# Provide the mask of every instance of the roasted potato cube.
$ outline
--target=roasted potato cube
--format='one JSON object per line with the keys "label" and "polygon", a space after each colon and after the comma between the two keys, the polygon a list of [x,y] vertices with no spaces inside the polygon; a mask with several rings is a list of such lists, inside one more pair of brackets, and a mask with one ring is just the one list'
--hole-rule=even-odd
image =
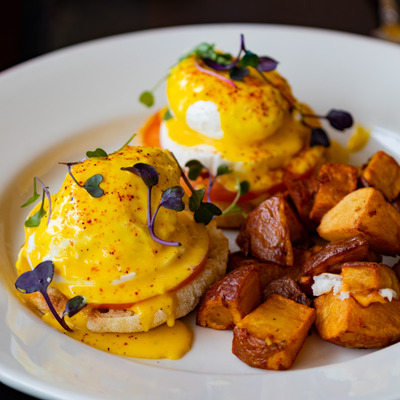
{"label": "roasted potato cube", "polygon": [[251,265],[246,265],[232,271],[219,281],[210,287],[200,301],[196,321],[198,325],[219,330],[225,330],[232,329],[236,323],[258,306],[262,301],[262,291],[260,277],[258,269]]}
{"label": "roasted potato cube", "polygon": [[381,254],[390,255],[397,255],[400,251],[400,213],[391,205],[387,202],[379,190],[370,187],[359,189],[345,196],[338,204],[325,214],[317,230],[320,236],[325,239],[331,241],[353,237],[359,234],[363,234],[368,241],[371,249]]}
{"label": "roasted potato cube", "polygon": [[310,213],[313,206],[314,196],[317,191],[318,187],[318,181],[314,177],[309,179],[295,179],[288,176],[285,180],[285,184],[288,190],[290,196],[301,221],[306,228],[310,231],[315,230],[317,224],[309,218]]}
{"label": "roasted potato cube", "polygon": [[331,292],[320,296],[314,300],[314,304],[317,316],[315,325],[318,332],[322,339],[344,347],[361,348],[376,348],[388,345],[396,342],[400,340],[400,301],[394,300],[385,303],[375,302],[366,307],[357,302],[352,296],[342,299]]}
{"label": "roasted potato cube", "polygon": [[299,304],[292,300],[277,294],[273,294],[267,300],[238,323],[233,332],[232,352],[240,359],[247,364],[253,367],[265,369],[280,370],[284,370],[291,367],[306,338],[311,327],[315,320],[316,314],[315,310],[305,305]]}
{"label": "roasted potato cube", "polygon": [[313,276],[325,272],[332,272],[331,268],[341,263],[349,261],[361,261],[366,259],[369,254],[369,247],[368,242],[361,234],[352,238],[339,240],[328,243],[318,252],[307,261],[304,266],[304,275]]}
{"label": "roasted potato cube", "polygon": [[250,254],[256,257],[262,261],[273,262],[278,264],[292,266],[294,261],[291,237],[294,236],[299,237],[297,230],[301,225],[299,221],[293,222],[296,218],[294,213],[289,212],[290,208],[283,196],[273,196],[262,203],[254,210],[249,214],[240,231],[237,238],[237,243],[245,255]]}
{"label": "roasted potato cube", "polygon": [[322,166],[319,172],[318,177],[319,185],[318,190],[315,196],[313,206],[310,213],[310,219],[320,222],[325,213],[333,207],[344,197],[349,193],[357,189],[358,169],[353,166],[345,164],[337,164],[327,163]]}
{"label": "roasted potato cube", "polygon": [[342,286],[342,291],[345,291],[353,293],[368,290],[376,290],[388,288],[393,290],[398,294],[400,294],[400,288],[398,279],[394,271],[388,265],[369,262],[351,262],[343,264],[341,274],[343,279]]}
{"label": "roasted potato cube", "polygon": [[368,183],[371,186],[381,191],[389,202],[396,199],[400,192],[400,167],[396,160],[383,151],[379,151],[372,156],[362,174],[362,179]]}

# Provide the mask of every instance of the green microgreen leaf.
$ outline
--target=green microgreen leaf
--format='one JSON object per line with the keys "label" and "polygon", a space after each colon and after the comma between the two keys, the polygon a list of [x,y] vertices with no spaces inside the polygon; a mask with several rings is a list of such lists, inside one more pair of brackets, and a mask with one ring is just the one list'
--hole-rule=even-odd
{"label": "green microgreen leaf", "polygon": [[189,209],[193,212],[195,212],[200,206],[204,197],[205,193],[205,188],[201,188],[197,190],[192,189],[192,194],[189,198]]}
{"label": "green microgreen leaf", "polygon": [[166,121],[167,121],[173,118],[173,117],[169,109],[167,109],[163,117],[163,120]]}
{"label": "green microgreen leaf", "polygon": [[92,197],[97,198],[101,197],[104,193],[103,189],[100,188],[99,185],[103,180],[103,176],[99,174],[95,174],[87,180],[83,186]]}
{"label": "green microgreen leaf", "polygon": [[248,76],[250,72],[248,68],[246,67],[241,68],[236,66],[235,66],[231,68],[230,73],[229,75],[232,80],[241,81],[242,81],[244,77]]}
{"label": "green microgreen leaf", "polygon": [[135,138],[136,134],[135,132],[118,150],[113,153],[113,154],[116,153],[120,152],[123,149]]}
{"label": "green microgreen leaf", "polygon": [[216,216],[222,215],[222,211],[215,204],[207,202],[202,202],[195,212],[194,213],[194,218],[197,223],[203,223],[206,225],[211,222],[212,219]]}
{"label": "green microgreen leaf", "polygon": [[247,51],[243,57],[239,60],[238,65],[240,67],[245,67],[249,66],[255,68],[258,66],[259,62],[259,56],[254,53],[250,51]]}
{"label": "green microgreen leaf", "polygon": [[46,210],[44,210],[44,194],[42,204],[40,209],[25,221],[25,226],[28,227],[38,227],[40,224],[41,220],[46,214]]}
{"label": "green microgreen leaf", "polygon": [[22,208],[23,208],[31,204],[32,204],[37,201],[40,196],[37,192],[36,182],[36,178],[33,178],[34,193],[33,193],[32,197],[25,202],[21,207]]}
{"label": "green microgreen leaf", "polygon": [[228,165],[222,164],[219,167],[218,165],[216,176],[217,177],[228,174],[232,173],[232,169],[227,166]]}
{"label": "green microgreen leaf", "polygon": [[62,315],[63,321],[65,317],[65,316],[72,317],[75,315],[85,307],[86,307],[88,303],[84,297],[78,295],[68,300],[64,311]]}
{"label": "green microgreen leaf", "polygon": [[97,150],[92,151],[88,151],[86,152],[86,156],[89,158],[103,157],[107,157],[108,155],[106,151],[100,148],[95,149]]}
{"label": "green microgreen leaf", "polygon": [[237,179],[237,186],[238,190],[234,200],[233,201],[222,213],[223,216],[241,213],[244,215],[243,211],[242,210],[237,204],[239,198],[245,195],[249,192],[250,186],[249,182],[245,180],[240,182],[238,178]]}
{"label": "green microgreen leaf", "polygon": [[154,98],[154,94],[150,91],[146,91],[142,92],[139,98],[139,101],[146,106],[150,108],[151,107],[153,106],[155,101]]}
{"label": "green microgreen leaf", "polygon": [[198,160],[192,159],[194,160],[190,160],[184,165],[189,169],[188,174],[189,179],[193,181],[197,179],[205,168],[205,166]]}
{"label": "green microgreen leaf", "polygon": [[49,224],[51,215],[51,197],[50,193],[48,189],[44,184],[38,177],[34,177],[34,193],[32,197],[21,207],[24,207],[31,204],[35,201],[40,197],[37,193],[36,186],[36,181],[39,182],[43,189],[42,201],[40,209],[34,214],[25,221],[25,227],[35,227],[39,226],[42,218],[46,215],[46,211],[44,209],[44,203],[45,195],[48,199],[48,204],[49,208],[48,213],[48,219],[47,224]]}

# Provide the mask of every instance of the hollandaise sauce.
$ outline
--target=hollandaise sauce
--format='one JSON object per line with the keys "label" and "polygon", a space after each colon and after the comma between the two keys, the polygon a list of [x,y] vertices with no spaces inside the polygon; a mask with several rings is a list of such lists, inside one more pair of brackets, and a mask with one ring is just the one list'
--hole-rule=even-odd
{"label": "hollandaise sauce", "polygon": [[191,348],[193,338],[193,334],[189,327],[178,319],[172,327],[165,324],[146,332],[140,333],[97,333],[89,331],[86,326],[87,320],[84,311],[67,320],[68,324],[72,328],[72,332],[68,332],[62,329],[51,313],[45,313],[41,319],[45,322],[74,339],[90,346],[109,353],[122,356],[147,359],[159,359],[166,358],[174,360],[182,358]]}

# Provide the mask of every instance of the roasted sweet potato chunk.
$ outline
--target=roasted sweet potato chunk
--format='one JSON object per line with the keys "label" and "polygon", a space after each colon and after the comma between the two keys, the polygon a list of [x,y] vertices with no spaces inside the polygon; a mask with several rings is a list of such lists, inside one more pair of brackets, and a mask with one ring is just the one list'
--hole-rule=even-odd
{"label": "roasted sweet potato chunk", "polygon": [[237,243],[245,255],[249,254],[256,257],[262,261],[273,262],[278,264],[292,266],[294,261],[291,235],[296,237],[300,236],[296,229],[301,225],[298,220],[294,224],[295,217],[294,213],[289,211],[290,207],[283,196],[273,196],[262,203],[254,210],[249,214],[240,231],[237,238]]}
{"label": "roasted sweet potato chunk", "polygon": [[262,301],[262,291],[260,277],[258,269],[251,265],[245,265],[234,270],[229,273],[223,278],[210,287],[200,301],[197,316],[197,324],[201,326],[221,330],[233,329],[236,323],[258,306]]}
{"label": "roasted sweet potato chunk", "polygon": [[345,164],[339,164],[325,163],[320,170],[318,176],[319,185],[310,214],[310,219],[320,222],[325,213],[337,204],[344,196],[357,189],[358,173],[358,169],[353,166]]}
{"label": "roasted sweet potato chunk", "polygon": [[339,240],[331,242],[322,247],[322,249],[310,258],[304,265],[304,275],[313,276],[325,272],[330,272],[330,268],[347,261],[361,261],[366,259],[369,254],[369,248],[368,241],[361,235],[352,238]]}
{"label": "roasted sweet potato chunk", "polygon": [[315,320],[316,314],[315,310],[305,305],[299,304],[292,300],[277,294],[273,294],[267,300],[238,323],[233,332],[232,352],[240,359],[247,364],[253,367],[265,369],[280,370],[284,370],[291,367],[307,336],[308,332]]}
{"label": "roasted sweet potato chunk", "polygon": [[398,299],[400,292],[400,288],[398,279],[395,273],[391,268],[384,264],[369,262],[351,262],[343,265],[341,274],[342,276],[342,291],[350,293],[359,303],[365,307],[374,302],[380,302],[384,303],[387,301],[382,295],[382,290],[386,291],[389,290],[393,292],[390,295]]}
{"label": "roasted sweet potato chunk", "polygon": [[394,300],[385,303],[375,302],[365,307],[363,306],[351,296],[345,299],[342,299],[331,292],[320,296],[314,300],[314,305],[316,309],[317,315],[315,326],[319,334],[323,339],[341,346],[359,348],[375,348],[384,346],[400,341],[400,301]]}
{"label": "roasted sweet potato chunk", "polygon": [[379,190],[370,187],[356,190],[344,197],[338,204],[325,214],[317,230],[320,236],[326,240],[333,241],[353,237],[359,234],[363,234],[367,240],[371,249],[381,254],[390,255],[397,255],[400,251],[400,213],[391,205],[387,202],[382,194]]}
{"label": "roasted sweet potato chunk", "polygon": [[400,167],[395,159],[383,151],[379,151],[372,156],[362,174],[362,179],[369,185],[381,191],[389,202],[394,201],[398,196],[400,192]]}

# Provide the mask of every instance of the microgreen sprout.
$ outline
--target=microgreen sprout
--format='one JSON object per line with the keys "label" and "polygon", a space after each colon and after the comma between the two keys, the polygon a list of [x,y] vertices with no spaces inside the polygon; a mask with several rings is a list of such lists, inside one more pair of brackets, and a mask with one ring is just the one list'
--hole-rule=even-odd
{"label": "microgreen sprout", "polygon": [[214,217],[222,214],[222,211],[214,204],[210,202],[205,202],[203,201],[205,194],[205,189],[201,188],[197,190],[193,187],[189,179],[186,175],[175,156],[171,153],[175,160],[181,172],[181,176],[187,186],[191,192],[191,196],[189,198],[189,208],[194,214],[194,218],[197,223],[203,223],[206,225],[211,222]]}
{"label": "microgreen sprout", "polygon": [[41,206],[39,210],[25,221],[25,227],[35,227],[39,226],[41,220],[46,214],[44,206],[45,195],[48,199],[49,207],[47,225],[49,224],[51,216],[51,197],[50,193],[48,189],[44,184],[38,177],[34,177],[34,192],[31,198],[22,205],[21,208],[25,207],[37,201],[40,196],[37,192],[36,181],[39,182],[43,189],[43,192]]}
{"label": "microgreen sprout", "polygon": [[181,246],[181,243],[177,242],[167,241],[157,237],[154,231],[155,225],[155,220],[159,210],[162,207],[179,212],[185,210],[185,205],[181,198],[184,196],[184,189],[179,186],[173,186],[164,191],[163,191],[160,202],[153,214],[151,208],[151,195],[153,187],[158,184],[159,178],[158,172],[153,166],[143,163],[138,163],[130,167],[122,167],[121,170],[133,173],[141,178],[147,187],[147,217],[149,233],[153,240],[161,244],[169,246]]}
{"label": "microgreen sprout", "polygon": [[[205,172],[208,179],[208,181],[206,193],[208,202],[211,203],[210,196],[212,188],[217,178],[223,175],[232,173],[233,172],[231,168],[224,164],[218,166],[215,176],[212,175],[209,169],[205,166],[198,160],[189,160],[185,165],[188,169],[188,177],[191,181],[198,179],[199,176]],[[234,200],[220,215],[225,215],[237,213],[244,213],[237,204],[240,197],[248,193],[250,186],[249,181],[244,181],[240,182],[237,178],[237,184],[238,190]],[[206,191],[203,189],[204,193]]]}
{"label": "microgreen sprout", "polygon": [[84,184],[80,184],[76,179],[72,173],[72,166],[77,164],[80,162],[72,162],[68,163],[60,162],[59,164],[67,165],[69,174],[77,185],[85,189],[92,197],[97,198],[103,196],[104,192],[98,185],[102,182],[103,178],[101,174],[96,174],[90,177]]}
{"label": "microgreen sprout", "polygon": [[67,303],[64,311],[60,317],[50,299],[47,289],[50,283],[52,282],[54,274],[54,265],[52,261],[48,260],[40,263],[32,270],[24,273],[19,276],[15,283],[16,289],[25,294],[40,292],[46,302],[50,311],[61,326],[68,331],[72,331],[65,321],[65,316],[71,317],[83,309],[88,304],[83,296],[77,296],[70,299]]}
{"label": "microgreen sprout", "polygon": [[223,211],[222,216],[226,216],[228,215],[241,213],[245,218],[247,215],[237,204],[238,201],[240,197],[245,195],[249,192],[250,186],[249,182],[245,180],[240,182],[238,178],[237,179],[237,193],[232,203]]}

